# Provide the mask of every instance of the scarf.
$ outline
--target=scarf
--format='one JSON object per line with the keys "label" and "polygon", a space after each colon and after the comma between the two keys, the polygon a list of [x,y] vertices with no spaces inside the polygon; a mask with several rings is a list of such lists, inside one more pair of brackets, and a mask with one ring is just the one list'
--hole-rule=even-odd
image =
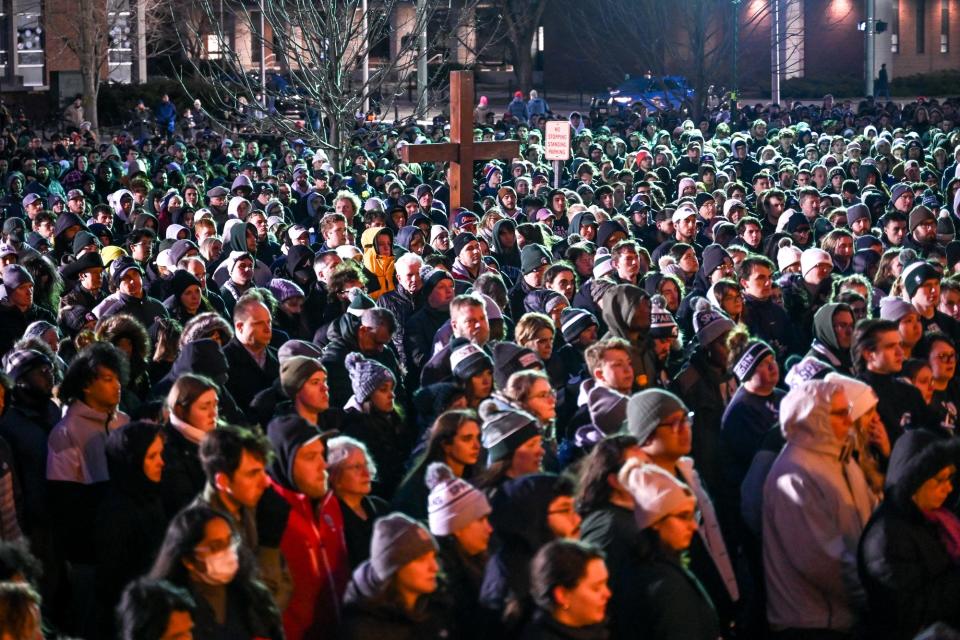
{"label": "scarf", "polygon": [[960,519],[950,511],[944,508],[940,508],[930,511],[926,511],[922,512],[925,518],[936,525],[938,530],[939,535],[947,553],[955,564],[960,564]]}
{"label": "scarf", "polygon": [[171,425],[182,435],[191,442],[199,445],[205,438],[208,433],[196,428],[182,420],[171,411],[169,417]]}

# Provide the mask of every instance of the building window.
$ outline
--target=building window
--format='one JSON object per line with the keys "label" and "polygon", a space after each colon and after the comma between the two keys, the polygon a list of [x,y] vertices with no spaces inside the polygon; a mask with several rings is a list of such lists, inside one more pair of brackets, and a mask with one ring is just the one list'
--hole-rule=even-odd
{"label": "building window", "polygon": [[949,52],[949,0],[941,0],[941,21],[940,44],[940,53],[944,54]]}
{"label": "building window", "polygon": [[252,10],[249,14],[251,39],[251,62],[258,65],[261,61],[261,43],[263,39],[263,35],[260,31],[261,12]]}
{"label": "building window", "polygon": [[128,84],[132,82],[133,54],[133,43],[135,35],[135,16],[128,0],[109,0],[107,9],[108,29],[108,72],[110,81],[119,83]]}
{"label": "building window", "polygon": [[42,22],[42,7],[41,0],[25,0],[17,3],[15,20],[17,43],[17,59],[16,63],[17,73],[22,79],[23,87],[39,87],[45,85],[45,57],[44,46],[45,34]]}
{"label": "building window", "polygon": [[891,53],[899,53],[899,17],[900,5],[899,0],[891,0],[891,22],[890,26],[891,36]]}
{"label": "building window", "polygon": [[925,23],[926,15],[925,8],[926,0],[918,0],[916,3],[916,14],[915,18],[916,22],[916,50],[917,54],[921,54],[925,53]]}

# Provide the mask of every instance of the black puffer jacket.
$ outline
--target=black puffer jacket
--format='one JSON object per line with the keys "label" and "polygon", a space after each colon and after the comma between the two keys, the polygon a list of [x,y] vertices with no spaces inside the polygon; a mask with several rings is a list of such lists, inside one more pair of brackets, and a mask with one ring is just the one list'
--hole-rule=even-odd
{"label": "black puffer jacket", "polygon": [[863,533],[858,551],[858,567],[862,582],[867,592],[870,612],[865,619],[870,628],[869,638],[911,639],[932,623],[942,621],[954,627],[960,626],[960,566],[947,553],[937,525],[926,518],[911,499],[921,485],[949,465],[960,465],[960,440],[944,438],[931,430],[910,430],[900,438],[893,450],[886,478],[886,497],[869,521]]}

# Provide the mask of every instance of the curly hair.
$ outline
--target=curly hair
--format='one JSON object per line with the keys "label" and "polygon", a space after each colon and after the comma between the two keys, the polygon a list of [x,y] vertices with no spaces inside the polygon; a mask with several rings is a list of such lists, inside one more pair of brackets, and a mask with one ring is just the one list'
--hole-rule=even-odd
{"label": "curly hair", "polygon": [[129,376],[129,365],[125,356],[118,348],[107,342],[96,342],[83,349],[72,361],[59,388],[58,396],[64,405],[68,405],[77,400],[83,400],[87,388],[98,378],[100,367],[108,369],[120,378],[121,384],[125,385]]}

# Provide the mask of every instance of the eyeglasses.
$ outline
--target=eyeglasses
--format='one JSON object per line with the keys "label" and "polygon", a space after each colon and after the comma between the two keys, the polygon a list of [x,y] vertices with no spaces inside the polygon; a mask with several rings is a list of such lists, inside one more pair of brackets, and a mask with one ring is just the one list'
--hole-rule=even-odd
{"label": "eyeglasses", "polygon": [[934,357],[941,362],[948,363],[956,361],[957,356],[955,352],[953,353],[941,353]]}
{"label": "eyeglasses", "polygon": [[528,400],[549,399],[556,400],[555,392],[551,391],[535,394],[528,396]]}
{"label": "eyeglasses", "polygon": [[228,541],[224,542],[215,542],[212,544],[205,546],[199,546],[194,548],[195,554],[211,554],[220,552],[226,549],[239,547],[241,540],[238,534],[232,534]]}
{"label": "eyeglasses", "polygon": [[548,511],[548,515],[560,515],[571,516],[576,514],[575,510],[572,506],[561,509],[553,510]]}
{"label": "eyeglasses", "polygon": [[690,427],[694,419],[694,412],[690,411],[676,420],[668,422],[664,422],[657,425],[657,428],[665,427],[669,428],[672,432],[677,433],[681,431],[685,427]]}
{"label": "eyeglasses", "polygon": [[669,514],[664,518],[675,518],[682,521],[687,522],[697,522],[697,515],[695,511],[687,511],[680,513],[673,513]]}

